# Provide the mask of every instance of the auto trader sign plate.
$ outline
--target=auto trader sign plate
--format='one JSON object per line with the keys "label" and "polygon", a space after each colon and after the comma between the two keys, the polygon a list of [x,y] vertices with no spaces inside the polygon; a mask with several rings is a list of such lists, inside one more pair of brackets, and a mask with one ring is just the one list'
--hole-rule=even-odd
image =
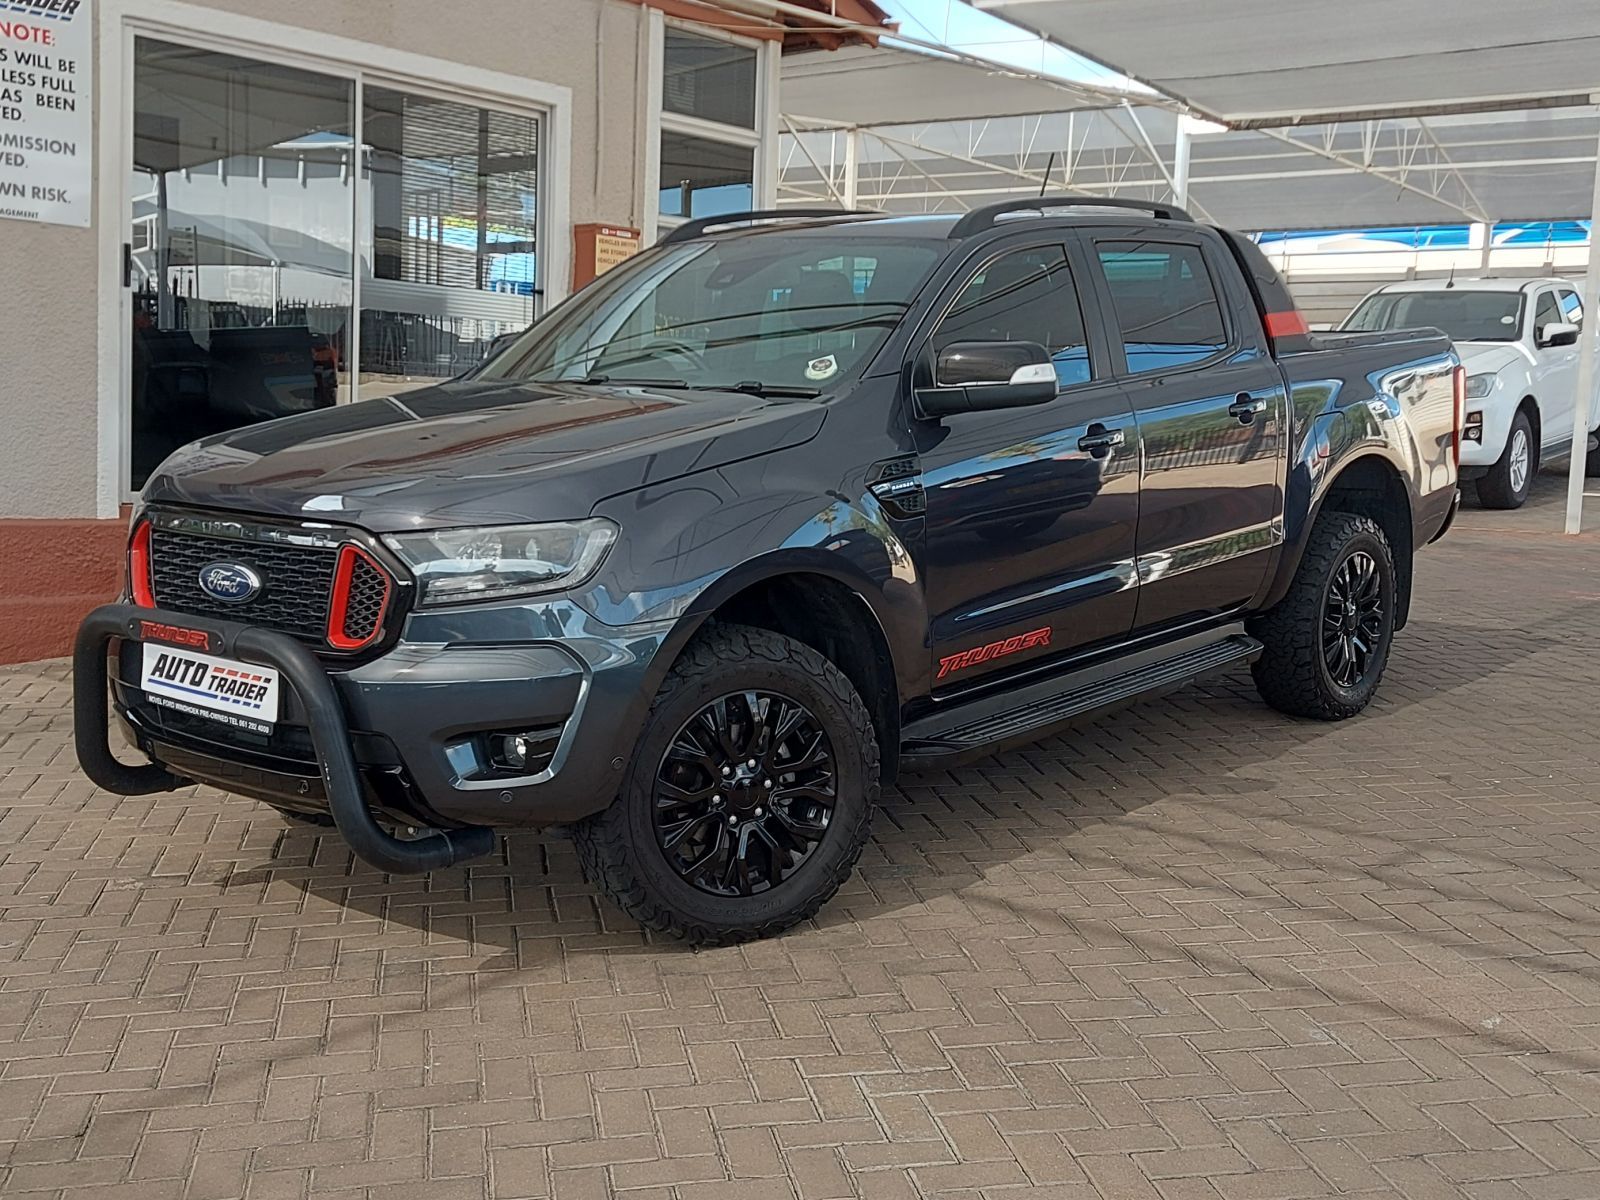
{"label": "auto trader sign plate", "polygon": [[85,227],[90,226],[93,145],[92,80],[93,13],[90,0],[0,0],[0,217]]}
{"label": "auto trader sign plate", "polygon": [[148,642],[144,643],[140,686],[151,703],[261,734],[270,733],[279,711],[279,673],[273,669]]}

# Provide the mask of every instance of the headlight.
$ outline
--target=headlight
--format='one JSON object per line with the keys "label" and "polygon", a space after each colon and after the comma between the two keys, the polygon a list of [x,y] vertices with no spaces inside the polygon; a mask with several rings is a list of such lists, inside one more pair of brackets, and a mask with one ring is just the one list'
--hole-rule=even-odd
{"label": "headlight", "polygon": [[1465,392],[1465,398],[1485,398],[1491,393],[1497,373],[1489,372],[1479,374],[1469,375],[1466,381]]}
{"label": "headlight", "polygon": [[413,570],[419,585],[418,604],[431,606],[529,596],[574,587],[593,575],[616,538],[617,526],[601,517],[582,520],[529,525],[453,529],[385,536],[384,542]]}

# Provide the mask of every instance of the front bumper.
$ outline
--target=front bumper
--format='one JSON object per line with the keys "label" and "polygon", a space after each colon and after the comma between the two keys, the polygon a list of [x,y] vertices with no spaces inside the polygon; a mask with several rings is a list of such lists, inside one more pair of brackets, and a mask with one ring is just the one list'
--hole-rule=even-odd
{"label": "front bumper", "polygon": [[[661,639],[650,631],[630,630],[626,639],[563,614],[561,641],[485,644],[458,640],[425,644],[403,641],[381,657],[355,667],[331,669],[293,639],[246,626],[130,606],[108,606],[91,615],[80,635],[79,694],[101,696],[105,693],[108,645],[121,646],[109,662],[113,704],[135,741],[165,776],[204,782],[294,810],[337,814],[338,786],[358,796],[363,811],[393,823],[445,828],[496,825],[539,826],[573,821],[604,808],[616,793],[648,696],[644,675]],[[285,674],[282,712],[270,735],[246,733],[215,722],[153,707],[138,688],[141,631],[165,625],[205,631],[218,648],[213,653],[276,667]],[[520,774],[488,761],[483,749],[494,734],[537,732],[542,752]],[[329,759],[340,754],[349,759],[354,781],[329,782]],[[85,640],[98,647],[99,686],[81,648]],[[316,726],[319,706],[336,718],[319,739]],[[442,633],[414,618],[407,632]],[[120,792],[131,779],[97,780]],[[105,713],[101,704],[99,745],[104,746]]]}

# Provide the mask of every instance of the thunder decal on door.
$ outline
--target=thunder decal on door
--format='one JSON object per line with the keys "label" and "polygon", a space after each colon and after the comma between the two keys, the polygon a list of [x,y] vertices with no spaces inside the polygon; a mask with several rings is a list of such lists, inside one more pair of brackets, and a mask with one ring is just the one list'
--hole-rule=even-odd
{"label": "thunder decal on door", "polygon": [[957,671],[1026,650],[1049,645],[1052,633],[1050,626],[1035,630],[940,659],[937,678],[941,679]]}

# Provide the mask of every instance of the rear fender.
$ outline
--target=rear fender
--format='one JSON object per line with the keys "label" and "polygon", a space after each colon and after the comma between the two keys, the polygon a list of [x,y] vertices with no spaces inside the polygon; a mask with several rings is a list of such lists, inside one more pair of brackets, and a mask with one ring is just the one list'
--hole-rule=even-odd
{"label": "rear fender", "polygon": [[[1405,524],[1409,534],[1404,545],[1393,547],[1398,560],[1402,553],[1408,561],[1399,565],[1405,578],[1409,580],[1409,555],[1418,542],[1415,529],[1419,496],[1414,477],[1402,451],[1390,441],[1374,436],[1375,417],[1364,406],[1323,414],[1315,420],[1302,445],[1303,452],[1290,470],[1285,497],[1285,539],[1283,552],[1268,585],[1254,607],[1261,611],[1273,606],[1287,594],[1306,551],[1310,533],[1340,479],[1361,463],[1382,464],[1404,488],[1406,501]],[[1409,582],[1403,587],[1402,612],[1409,603]]]}

